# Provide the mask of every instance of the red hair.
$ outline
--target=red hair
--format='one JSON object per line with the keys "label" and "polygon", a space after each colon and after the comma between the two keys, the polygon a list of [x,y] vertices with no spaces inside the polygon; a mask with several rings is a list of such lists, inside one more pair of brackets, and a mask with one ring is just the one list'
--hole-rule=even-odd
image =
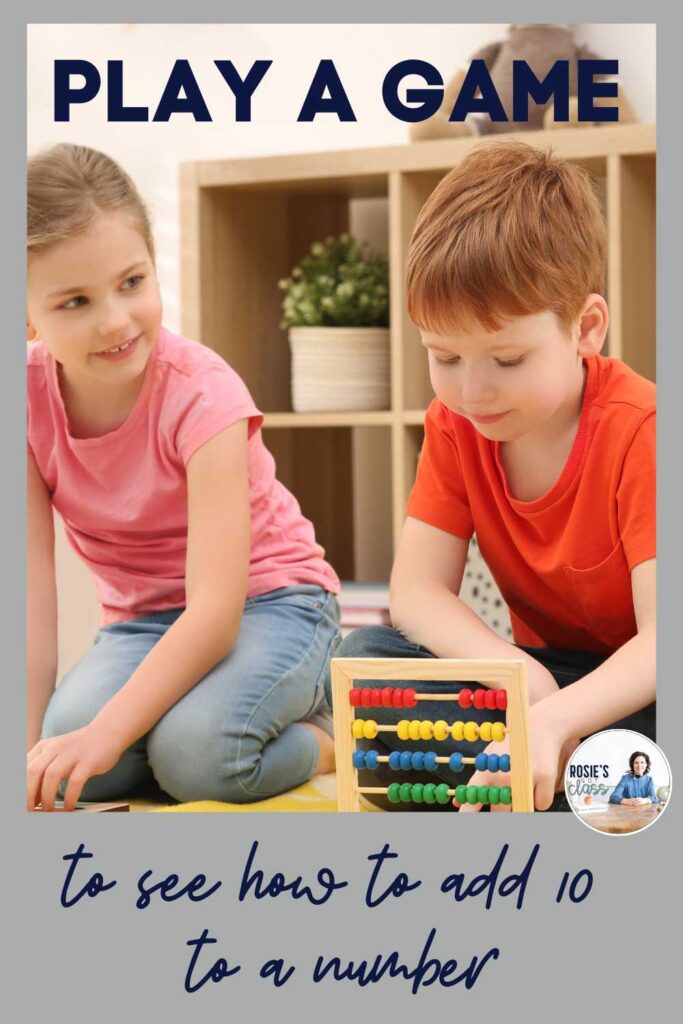
{"label": "red hair", "polygon": [[507,142],[481,145],[468,154],[435,188],[420,212],[408,249],[406,273],[407,306],[410,316],[420,329],[440,334],[466,329],[474,321],[491,332],[500,329],[503,319],[552,310],[566,329],[574,322],[587,295],[603,292],[606,264],[606,228],[603,214],[587,172],[580,166],[523,143]]}

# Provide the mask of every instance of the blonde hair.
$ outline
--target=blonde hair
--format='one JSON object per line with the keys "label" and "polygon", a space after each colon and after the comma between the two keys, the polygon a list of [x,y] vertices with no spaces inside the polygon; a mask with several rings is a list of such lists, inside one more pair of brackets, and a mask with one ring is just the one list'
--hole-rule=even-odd
{"label": "blonde hair", "polygon": [[118,164],[102,152],[83,146],[63,143],[54,146],[31,157],[27,166],[27,234],[28,254],[37,253],[63,240],[74,237],[87,229],[98,212],[119,212],[129,217],[145,242],[153,261],[156,256],[148,211],[133,182]]}
{"label": "blonde hair", "polygon": [[440,334],[466,329],[474,322],[491,331],[501,329],[501,319],[552,310],[565,330],[576,318],[587,295],[603,292],[606,264],[606,230],[604,217],[585,169],[521,142],[507,142],[478,146],[437,185],[420,212],[407,254],[406,290],[409,315],[420,329]]}

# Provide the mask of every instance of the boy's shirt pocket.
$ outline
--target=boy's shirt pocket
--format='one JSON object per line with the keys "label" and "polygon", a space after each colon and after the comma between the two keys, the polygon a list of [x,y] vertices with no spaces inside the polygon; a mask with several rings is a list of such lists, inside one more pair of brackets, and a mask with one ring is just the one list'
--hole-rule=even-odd
{"label": "boy's shirt pocket", "polygon": [[576,598],[577,604],[587,621],[605,642],[616,647],[623,643],[624,634],[635,635],[637,631],[628,564],[621,540],[612,549],[599,563],[592,566],[579,568],[568,566],[564,567],[564,573]]}

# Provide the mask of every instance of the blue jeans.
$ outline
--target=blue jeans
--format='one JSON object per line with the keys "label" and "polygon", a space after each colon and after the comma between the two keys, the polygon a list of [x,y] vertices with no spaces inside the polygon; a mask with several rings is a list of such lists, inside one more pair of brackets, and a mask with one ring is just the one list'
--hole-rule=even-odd
{"label": "blue jeans", "polygon": [[[112,770],[89,780],[83,791],[83,800],[105,801],[125,797],[154,779],[165,792],[180,801],[209,799],[243,803],[261,800],[301,784],[316,772],[320,749],[312,731],[298,723],[309,720],[325,726],[324,676],[331,656],[339,640],[339,612],[336,598],[318,586],[303,584],[271,591],[246,601],[237,641],[231,652],[171,708],[148,733],[128,748]],[[59,735],[86,726],[123,685],[184,609],[173,609],[101,628],[90,651],[67,673],[51,698],[43,723],[42,737]]]}
{"label": "blue jeans", "polygon": [[[335,652],[335,656],[354,658],[434,658],[430,650],[409,640],[392,628],[383,626],[359,628],[347,636]],[[560,688],[570,685],[599,666],[607,656],[588,652],[524,647],[522,649],[544,665],[552,674]],[[655,741],[655,726],[656,704],[652,704],[606,728],[632,729]],[[358,742],[361,748],[382,748],[404,750],[425,750],[424,742],[401,741],[392,733],[382,733],[376,740]],[[411,716],[404,709],[374,708],[356,708],[356,717],[375,719],[380,724],[396,724],[398,720]],[[447,756],[457,751],[470,758],[486,748],[487,743],[480,740],[472,743],[447,740],[439,743],[439,753]],[[505,713],[500,711],[479,710],[472,706],[467,711],[466,719],[476,721],[505,721]],[[433,701],[429,706],[429,720],[452,719],[453,703]],[[362,784],[383,785],[396,780],[396,774],[388,770],[362,775]],[[452,785],[453,776],[446,766],[438,766],[436,771],[423,779],[411,772],[411,781],[434,781],[435,774]],[[439,693],[443,688],[443,682],[422,682],[418,685],[423,693]],[[558,794],[550,810],[569,811],[569,806],[563,794]],[[401,805],[400,810],[432,810],[440,808],[415,804]],[[388,680],[363,680],[361,686],[387,686]],[[458,782],[467,782],[474,769],[465,767],[458,777]],[[459,689],[466,685],[472,689],[482,688],[480,683],[452,683],[452,689]],[[327,698],[331,706],[331,684],[328,673],[326,684]],[[383,801],[378,801],[392,810],[395,806]],[[447,811],[450,805],[442,805]]]}

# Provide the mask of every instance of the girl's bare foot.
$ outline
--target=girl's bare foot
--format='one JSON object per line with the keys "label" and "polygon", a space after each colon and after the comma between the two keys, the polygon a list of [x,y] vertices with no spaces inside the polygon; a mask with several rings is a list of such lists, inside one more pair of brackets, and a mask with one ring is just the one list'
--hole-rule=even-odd
{"label": "girl's bare foot", "polygon": [[335,757],[334,742],[331,736],[318,726],[310,722],[302,722],[301,724],[310,730],[314,735],[318,743],[320,752],[318,765],[316,773],[321,774],[331,773],[335,771]]}

